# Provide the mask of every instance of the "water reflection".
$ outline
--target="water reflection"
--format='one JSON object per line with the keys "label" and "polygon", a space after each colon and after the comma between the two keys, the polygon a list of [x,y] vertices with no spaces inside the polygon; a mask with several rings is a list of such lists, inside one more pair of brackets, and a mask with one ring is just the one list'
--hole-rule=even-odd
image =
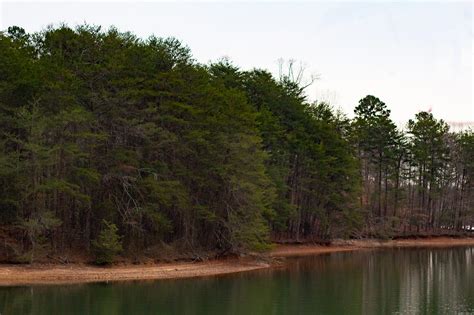
{"label": "water reflection", "polygon": [[474,314],[474,271],[473,266],[474,248],[458,248],[454,249],[434,249],[372,250],[349,253],[339,253],[323,256],[291,259],[287,268],[260,271],[229,276],[187,280],[177,280],[60,286],[47,286],[0,288],[0,314],[7,314],[378,314]]}

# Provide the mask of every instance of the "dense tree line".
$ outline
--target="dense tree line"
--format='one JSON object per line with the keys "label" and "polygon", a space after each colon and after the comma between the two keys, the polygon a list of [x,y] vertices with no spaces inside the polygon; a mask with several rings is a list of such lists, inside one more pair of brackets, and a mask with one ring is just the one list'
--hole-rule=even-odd
{"label": "dense tree line", "polygon": [[397,235],[435,234],[464,231],[469,230],[473,223],[474,213],[474,168],[474,133],[470,131],[455,133],[449,132],[449,126],[442,120],[438,120],[430,112],[420,112],[407,123],[406,130],[400,131],[390,118],[390,111],[385,104],[376,97],[368,96],[361,100],[355,110],[356,116],[352,124],[353,128],[352,134],[361,166],[360,170],[364,186],[360,201],[361,208],[369,213],[362,235],[388,236]]}
{"label": "dense tree line", "polygon": [[31,35],[16,26],[0,34],[0,209],[1,256],[4,261],[31,261],[50,255],[72,252],[95,253],[103,263],[122,251],[128,257],[154,256],[171,247],[195,257],[205,250],[220,254],[267,249],[271,241],[320,241],[338,237],[389,236],[410,233],[460,231],[473,222],[474,137],[472,132],[450,133],[447,125],[426,112],[418,113],[402,133],[391,120],[389,108],[376,97],[368,96],[360,101],[352,120],[324,103],[307,101],[303,88],[289,75],[276,79],[264,70],[242,71],[226,59],[205,66],[196,62],[188,49],[175,39],[151,37],[143,41],[132,34],[85,25],[72,29],[64,25]]}

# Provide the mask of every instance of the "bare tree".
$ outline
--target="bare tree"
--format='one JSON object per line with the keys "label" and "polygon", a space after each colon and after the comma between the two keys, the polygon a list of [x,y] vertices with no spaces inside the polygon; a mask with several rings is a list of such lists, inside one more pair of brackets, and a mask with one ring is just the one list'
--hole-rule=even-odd
{"label": "bare tree", "polygon": [[308,79],[305,74],[308,66],[300,60],[299,62],[294,59],[290,59],[286,62],[283,58],[279,58],[277,62],[279,67],[279,77],[280,81],[287,80],[296,84],[301,87],[302,90],[304,90],[313,84],[317,80],[320,78],[319,74],[311,73]]}

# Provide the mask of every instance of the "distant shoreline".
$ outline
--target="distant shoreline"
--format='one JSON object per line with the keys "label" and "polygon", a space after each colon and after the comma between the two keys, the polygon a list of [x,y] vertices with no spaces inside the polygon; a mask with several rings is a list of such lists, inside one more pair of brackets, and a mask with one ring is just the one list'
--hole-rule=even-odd
{"label": "distant shoreline", "polygon": [[323,254],[367,249],[386,248],[431,247],[437,247],[474,246],[474,238],[463,238],[435,237],[422,239],[407,239],[383,241],[379,240],[335,240],[328,246],[306,244],[302,245],[278,245],[268,253],[269,260],[247,257],[238,259],[232,258],[193,263],[189,262],[163,263],[151,265],[134,265],[102,267],[78,264],[61,265],[57,264],[25,265],[0,265],[0,286],[7,286],[49,284],[65,284],[97,282],[143,280],[174,279],[211,276],[242,272],[273,267],[272,259],[287,257]]}

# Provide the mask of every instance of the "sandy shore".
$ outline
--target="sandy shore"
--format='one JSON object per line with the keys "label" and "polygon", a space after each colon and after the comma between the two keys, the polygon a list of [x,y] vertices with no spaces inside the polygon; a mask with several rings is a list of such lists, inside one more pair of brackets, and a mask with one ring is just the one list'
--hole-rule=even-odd
{"label": "sandy shore", "polygon": [[76,264],[62,265],[21,266],[17,265],[0,265],[0,286],[22,285],[29,284],[58,284],[113,281],[165,279],[173,279],[199,277],[241,272],[271,267],[269,264],[250,260],[245,261],[236,259],[223,261],[215,261],[195,263],[174,263],[158,264],[150,266],[146,265],[115,266],[111,267],[100,267]]}
{"label": "sandy shore", "polygon": [[[243,259],[228,259],[224,260],[194,263],[178,263],[158,264],[150,266],[146,265],[139,265],[104,267],[98,267],[74,264],[68,265],[44,265],[38,266],[0,265],[0,285],[50,284],[75,283],[106,281],[141,280],[162,279],[172,279],[198,277],[234,273],[272,267],[269,263],[261,262],[248,258]],[[335,240],[331,246],[303,245],[277,245],[269,254],[272,258],[321,254],[365,249],[399,247],[442,247],[465,246],[474,246],[474,238],[451,238],[442,237],[438,238],[382,241],[372,240]]]}

